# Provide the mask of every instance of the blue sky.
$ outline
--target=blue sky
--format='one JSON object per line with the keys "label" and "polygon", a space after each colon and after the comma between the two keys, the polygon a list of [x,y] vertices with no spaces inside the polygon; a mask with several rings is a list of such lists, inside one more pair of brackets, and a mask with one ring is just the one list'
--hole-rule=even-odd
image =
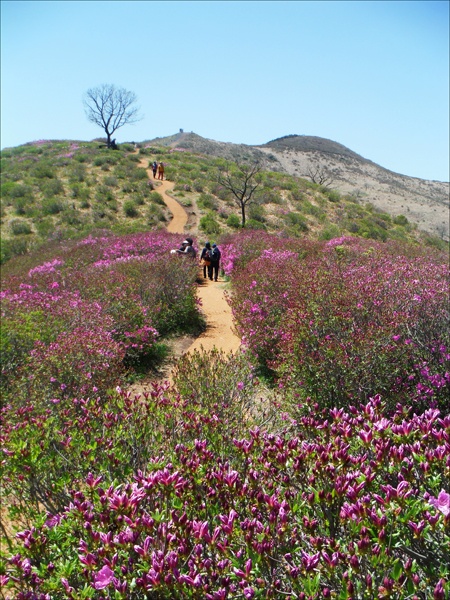
{"label": "blue sky", "polygon": [[142,141],[174,134],[182,128],[213,140],[257,145],[288,134],[311,135],[330,139],[395,172],[425,179],[449,181],[449,1],[436,1],[269,1],[181,2],[173,1],[1,1],[1,148],[5,148],[40,139],[90,140],[102,136],[102,129],[87,121],[82,102],[85,90],[108,82],[136,93],[143,119],[116,132],[117,141]]}

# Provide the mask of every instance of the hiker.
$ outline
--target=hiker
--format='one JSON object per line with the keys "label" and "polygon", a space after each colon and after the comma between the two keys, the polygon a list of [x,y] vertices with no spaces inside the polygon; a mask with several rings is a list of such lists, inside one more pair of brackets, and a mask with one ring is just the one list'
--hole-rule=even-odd
{"label": "hiker", "polygon": [[201,253],[200,260],[200,264],[203,268],[203,275],[205,280],[209,275],[211,280],[213,275],[210,276],[209,269],[211,263],[210,259],[211,251],[212,253],[211,245],[209,241],[207,241]]}
{"label": "hiker", "polygon": [[162,162],[160,162],[158,166],[158,178],[159,180],[163,180],[164,176],[164,166]]}
{"label": "hiker", "polygon": [[152,169],[154,180],[156,177],[158,166],[156,160],[155,160],[152,165]]}
{"label": "hiker", "polygon": [[209,271],[210,279],[212,280],[214,276],[214,281],[218,282],[218,277],[221,254],[219,249],[215,243],[212,246],[212,251],[210,257],[211,263],[209,267]]}
{"label": "hiker", "polygon": [[192,238],[186,238],[182,243],[181,248],[174,250],[171,251],[171,253],[176,253],[191,257],[191,258],[195,258],[197,253],[193,246],[193,242]]}

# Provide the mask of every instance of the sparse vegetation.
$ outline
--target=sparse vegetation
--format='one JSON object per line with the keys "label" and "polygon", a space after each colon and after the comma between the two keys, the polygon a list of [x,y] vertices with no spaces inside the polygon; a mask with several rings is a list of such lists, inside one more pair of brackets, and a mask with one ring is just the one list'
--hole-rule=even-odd
{"label": "sparse vegetation", "polygon": [[[139,154],[134,154],[134,146],[123,144],[116,151],[100,148],[96,142],[39,141],[2,151],[1,262],[40,246],[56,235],[61,239],[79,238],[100,227],[115,231],[142,230],[164,221],[169,215],[153,181],[139,164],[142,157],[157,157],[166,163],[166,176],[175,182],[176,194],[186,207],[197,206],[204,231],[233,231],[237,226],[235,216],[242,217],[231,192],[217,183],[217,171],[225,168],[227,160],[206,154],[173,151],[166,147],[140,145]],[[284,173],[261,170],[258,174],[259,183],[254,195],[255,203],[249,205],[250,227],[297,236],[328,238],[333,235],[350,234],[378,240],[396,239],[413,240],[443,249],[447,245],[439,237],[422,233],[402,215],[392,217],[379,212],[374,207],[353,196],[342,195],[332,189]],[[11,220],[21,218],[25,233],[12,233]]]}

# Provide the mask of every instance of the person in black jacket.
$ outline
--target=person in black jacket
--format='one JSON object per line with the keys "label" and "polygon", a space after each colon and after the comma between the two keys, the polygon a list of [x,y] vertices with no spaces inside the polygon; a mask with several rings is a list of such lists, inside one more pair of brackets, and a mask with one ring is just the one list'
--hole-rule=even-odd
{"label": "person in black jacket", "polygon": [[211,263],[209,269],[210,269],[209,273],[210,279],[214,279],[214,281],[218,281],[218,276],[220,263],[221,253],[219,249],[215,243],[212,246],[212,251],[210,257]]}
{"label": "person in black jacket", "polygon": [[209,274],[211,262],[210,258],[212,253],[211,245],[209,241],[207,241],[201,253],[200,258],[200,263],[203,268],[203,273],[205,280],[208,275],[211,280],[213,276]]}

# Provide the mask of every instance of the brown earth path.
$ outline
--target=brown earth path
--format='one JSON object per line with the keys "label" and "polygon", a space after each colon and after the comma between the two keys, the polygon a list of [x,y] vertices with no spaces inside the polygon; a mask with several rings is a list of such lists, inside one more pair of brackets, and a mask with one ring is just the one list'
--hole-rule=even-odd
{"label": "brown earth path", "polygon": [[[228,284],[219,278],[218,282],[206,280],[197,285],[197,296],[201,304],[201,309],[206,322],[206,330],[197,338],[186,336],[179,338],[171,343],[171,352],[172,356],[171,363],[164,368],[158,379],[164,378],[171,382],[170,372],[176,359],[186,353],[191,353],[201,349],[208,351],[216,348],[228,354],[237,352],[240,346],[241,341],[234,331],[232,313],[224,293]],[[160,193],[166,205],[172,214],[172,218],[167,227],[167,231],[173,233],[179,233],[182,238],[185,234],[185,228],[189,217],[184,209],[169,193],[174,187],[174,183],[166,180],[153,180],[152,170],[148,166],[148,160],[142,160],[140,166],[146,168],[149,178],[156,182],[155,191]],[[138,383],[133,385],[131,391],[135,393],[140,393],[148,388],[155,379],[151,381]],[[199,266],[199,281],[203,278],[202,270]]]}

